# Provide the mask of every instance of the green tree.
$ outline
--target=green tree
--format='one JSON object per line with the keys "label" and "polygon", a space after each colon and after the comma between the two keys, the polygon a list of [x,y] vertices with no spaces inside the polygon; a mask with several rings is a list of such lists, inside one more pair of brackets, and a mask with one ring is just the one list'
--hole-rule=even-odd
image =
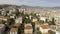
{"label": "green tree", "polygon": [[20,13],[18,9],[17,8],[15,13],[17,17],[18,16],[19,16]]}
{"label": "green tree", "polygon": [[37,30],[38,34],[42,34],[40,30],[39,31],[39,27],[37,27]]}
{"label": "green tree", "polygon": [[50,30],[47,32],[50,34],[55,34],[57,33]]}
{"label": "green tree", "polygon": [[54,24],[55,26],[55,19],[53,17],[51,22],[53,26]]}
{"label": "green tree", "polygon": [[46,19],[45,22],[48,23],[48,19]]}

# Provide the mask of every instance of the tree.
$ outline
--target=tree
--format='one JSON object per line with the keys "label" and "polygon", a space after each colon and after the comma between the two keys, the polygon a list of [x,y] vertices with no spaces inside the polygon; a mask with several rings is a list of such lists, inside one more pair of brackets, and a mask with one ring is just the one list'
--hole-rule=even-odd
{"label": "tree", "polygon": [[0,24],[2,24],[2,20],[0,20]]}
{"label": "tree", "polygon": [[57,33],[50,30],[47,32],[50,34],[55,34]]}
{"label": "tree", "polygon": [[17,8],[15,13],[17,17],[18,16],[19,16],[20,13],[18,9]]}
{"label": "tree", "polygon": [[45,22],[48,23],[48,19],[47,18]]}
{"label": "tree", "polygon": [[39,27],[37,27],[38,32],[39,31]]}
{"label": "tree", "polygon": [[39,27],[37,27],[37,32],[38,34],[42,34],[40,30],[39,31]]}
{"label": "tree", "polygon": [[55,19],[53,17],[51,22],[53,26],[54,24],[55,26]]}
{"label": "tree", "polygon": [[35,30],[35,23],[33,22],[31,22],[33,29],[33,34],[34,34]]}
{"label": "tree", "polygon": [[39,21],[43,24],[45,22],[42,20]]}
{"label": "tree", "polygon": [[42,34],[41,31],[38,31],[38,34]]}

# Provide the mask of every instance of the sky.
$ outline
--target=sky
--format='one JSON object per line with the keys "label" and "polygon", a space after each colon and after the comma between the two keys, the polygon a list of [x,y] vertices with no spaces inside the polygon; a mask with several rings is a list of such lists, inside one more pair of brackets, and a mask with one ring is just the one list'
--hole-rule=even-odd
{"label": "sky", "polygon": [[19,5],[25,5],[32,6],[36,6],[49,7],[60,7],[60,0],[0,0],[0,4],[6,4]]}

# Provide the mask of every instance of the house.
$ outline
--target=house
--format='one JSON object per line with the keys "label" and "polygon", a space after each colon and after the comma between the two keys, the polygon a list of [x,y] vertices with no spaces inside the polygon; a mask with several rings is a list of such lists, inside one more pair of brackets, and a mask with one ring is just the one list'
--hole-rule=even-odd
{"label": "house", "polygon": [[48,33],[49,29],[50,30],[54,32],[56,32],[56,27],[51,25],[44,24],[40,26],[40,32],[41,30],[42,34],[44,33]]}
{"label": "house", "polygon": [[4,17],[6,15],[6,11],[2,11],[1,13]]}
{"label": "house", "polygon": [[56,28],[56,34],[60,34],[60,25],[57,25]]}
{"label": "house", "polygon": [[24,29],[24,33],[27,34],[33,34],[33,29],[31,24],[25,24]]}
{"label": "house", "polygon": [[40,21],[35,21],[35,28],[41,27],[39,26],[42,24],[38,22]]}
{"label": "house", "polygon": [[46,17],[40,17],[40,20],[43,20],[45,22],[46,21]]}
{"label": "house", "polygon": [[15,16],[10,16],[10,18],[15,18]]}
{"label": "house", "polygon": [[15,22],[16,23],[22,23],[22,17],[20,17],[16,19]]}
{"label": "house", "polygon": [[38,21],[38,19],[37,18],[33,18],[32,21],[33,22]]}
{"label": "house", "polygon": [[5,29],[5,25],[4,24],[0,24],[0,34],[2,34],[3,33]]}
{"label": "house", "polygon": [[22,24],[18,23],[15,23],[13,27],[17,27],[17,28]]}
{"label": "house", "polygon": [[33,19],[33,18],[30,14],[29,16],[30,20]]}
{"label": "house", "polygon": [[41,25],[40,28],[40,32],[41,30],[42,34],[44,33],[48,33],[48,32],[50,29],[49,30],[50,26],[48,25]]}
{"label": "house", "polygon": [[6,21],[10,18],[8,17],[6,17],[0,16],[0,20],[2,20]]}
{"label": "house", "polygon": [[18,34],[18,28],[11,28],[10,32],[8,33],[11,34]]}
{"label": "house", "polygon": [[50,29],[51,31],[56,32],[56,25],[50,25]]}
{"label": "house", "polygon": [[2,17],[2,20],[7,21],[8,21],[9,17]]}

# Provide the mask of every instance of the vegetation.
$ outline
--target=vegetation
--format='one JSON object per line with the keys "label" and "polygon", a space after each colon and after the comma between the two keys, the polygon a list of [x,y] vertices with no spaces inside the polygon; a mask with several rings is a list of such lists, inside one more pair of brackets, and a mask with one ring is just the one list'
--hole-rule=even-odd
{"label": "vegetation", "polygon": [[47,32],[50,34],[56,34],[56,33],[50,30]]}
{"label": "vegetation", "polygon": [[0,24],[2,24],[2,20],[0,20]]}
{"label": "vegetation", "polygon": [[45,22],[48,23],[48,19],[46,19]]}
{"label": "vegetation", "polygon": [[43,20],[39,20],[41,21],[39,22],[43,24],[45,22]]}
{"label": "vegetation", "polygon": [[55,25],[55,19],[53,17],[51,22],[50,20],[48,23],[50,25]]}
{"label": "vegetation", "polygon": [[55,25],[55,20],[56,19],[52,18],[52,24]]}
{"label": "vegetation", "polygon": [[40,34],[42,34],[40,30],[39,31],[39,26],[37,29],[37,33]]}

